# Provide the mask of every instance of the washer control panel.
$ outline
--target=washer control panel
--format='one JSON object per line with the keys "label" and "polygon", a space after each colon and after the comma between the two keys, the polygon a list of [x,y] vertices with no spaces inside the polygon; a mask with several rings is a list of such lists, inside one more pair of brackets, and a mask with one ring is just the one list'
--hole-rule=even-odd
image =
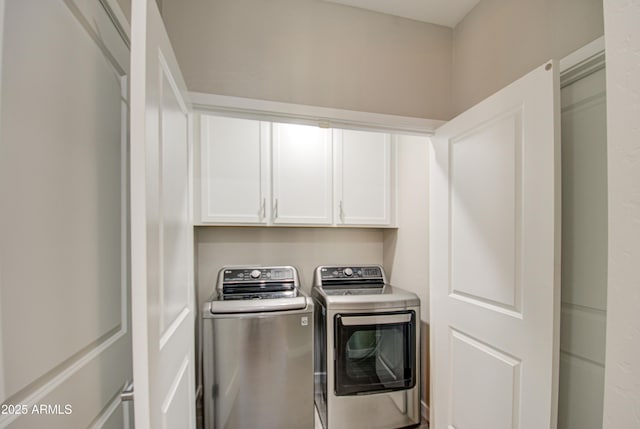
{"label": "washer control panel", "polygon": [[295,277],[294,270],[287,267],[255,267],[253,268],[228,268],[224,270],[223,282],[226,283],[250,282],[263,281],[294,281]]}

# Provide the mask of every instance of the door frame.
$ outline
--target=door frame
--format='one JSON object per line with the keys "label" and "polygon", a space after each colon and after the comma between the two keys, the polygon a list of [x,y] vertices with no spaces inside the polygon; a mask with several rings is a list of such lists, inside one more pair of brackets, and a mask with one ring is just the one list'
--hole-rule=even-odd
{"label": "door frame", "polygon": [[559,61],[560,71],[561,87],[566,86],[595,71],[604,66],[605,60],[605,46],[604,35],[563,58]]}
{"label": "door frame", "polygon": [[[590,76],[606,67],[605,48],[604,35],[568,55],[560,60],[560,85],[562,89]],[[562,378],[559,386],[558,409],[558,419],[560,419],[560,415],[561,395],[566,398],[566,394],[571,392],[571,389],[560,390],[562,386]],[[561,298],[561,318],[560,322],[561,332],[569,321],[564,318],[564,304]],[[558,367],[559,373],[559,377],[562,377],[563,371],[562,365]],[[606,344],[603,344],[603,350],[606,354]],[[561,289],[567,286],[561,282]],[[563,352],[561,348],[561,360],[563,359]],[[609,286],[605,283],[605,290]],[[561,146],[565,143],[561,140]],[[564,242],[560,245],[564,248]],[[602,388],[604,389],[604,377]],[[564,342],[564,339],[561,343],[561,347]],[[604,247],[607,243],[602,243]],[[605,311],[605,321],[607,316]],[[570,399],[574,395],[569,395]],[[608,194],[608,187],[606,191]]]}

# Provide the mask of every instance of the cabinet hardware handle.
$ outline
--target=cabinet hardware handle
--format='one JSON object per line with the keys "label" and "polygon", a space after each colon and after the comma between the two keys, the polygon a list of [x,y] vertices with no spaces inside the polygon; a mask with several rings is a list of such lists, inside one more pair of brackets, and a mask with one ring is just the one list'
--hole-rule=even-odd
{"label": "cabinet hardware handle", "polygon": [[339,207],[339,214],[341,222],[344,223],[344,215],[343,200],[340,200]]}
{"label": "cabinet hardware handle", "polygon": [[276,197],[274,207],[274,219],[277,219],[278,217],[278,200]]}
{"label": "cabinet hardware handle", "polygon": [[261,207],[261,220],[264,220],[266,216],[266,198],[263,198],[262,204]]}

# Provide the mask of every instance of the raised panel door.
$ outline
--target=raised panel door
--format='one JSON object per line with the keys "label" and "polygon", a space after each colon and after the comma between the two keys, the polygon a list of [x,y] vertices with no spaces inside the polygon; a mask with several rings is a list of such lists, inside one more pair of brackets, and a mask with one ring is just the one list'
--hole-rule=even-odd
{"label": "raised panel door", "polygon": [[433,138],[430,159],[430,264],[432,348],[431,373],[434,379],[431,408],[433,428],[539,429],[556,427],[559,354],[559,136],[559,82],[556,63],[547,63],[440,127]]}
{"label": "raised panel door", "polygon": [[1,428],[130,427],[129,408],[120,401],[119,394],[127,379],[132,378],[127,217],[127,131],[129,56],[125,32],[118,33],[116,18],[121,13],[114,2],[23,0],[0,2],[0,88],[0,198],[2,202],[0,232],[0,401],[3,405],[0,420]]}
{"label": "raised panel door", "polygon": [[193,275],[193,231],[191,211],[191,130],[190,107],[186,87],[155,1],[141,1],[132,4],[132,35],[131,110],[131,250],[133,367],[135,385],[134,411],[136,428],[195,428],[195,305]]}

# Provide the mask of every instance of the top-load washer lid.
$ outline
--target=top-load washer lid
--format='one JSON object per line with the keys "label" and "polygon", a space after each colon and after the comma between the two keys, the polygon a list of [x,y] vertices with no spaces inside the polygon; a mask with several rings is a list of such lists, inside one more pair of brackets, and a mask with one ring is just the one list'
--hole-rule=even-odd
{"label": "top-load washer lid", "polygon": [[225,267],[220,270],[215,294],[212,298],[209,306],[211,313],[221,314],[226,313],[249,313],[271,311],[280,311],[302,309],[306,307],[308,298],[299,288],[299,278],[296,268],[291,266],[259,267],[251,266],[247,267]]}

